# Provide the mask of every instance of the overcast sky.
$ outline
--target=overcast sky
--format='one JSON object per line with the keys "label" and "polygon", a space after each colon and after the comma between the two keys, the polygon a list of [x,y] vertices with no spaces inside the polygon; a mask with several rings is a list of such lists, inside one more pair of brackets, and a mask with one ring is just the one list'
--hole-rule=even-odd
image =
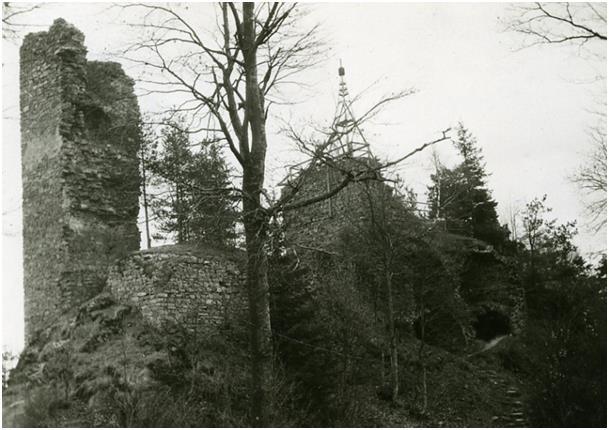
{"label": "overcast sky", "polygon": [[[346,79],[351,95],[367,90],[354,109],[363,112],[382,95],[414,86],[418,93],[388,108],[363,128],[374,153],[384,158],[394,158],[439,135],[440,131],[461,122],[476,136],[490,174],[488,185],[499,204],[500,219],[506,223],[510,208],[521,208],[534,197],[546,194],[554,216],[561,222],[577,220],[581,230],[576,242],[585,255],[606,249],[606,232],[592,233],[588,228],[581,194],[568,178],[585,160],[585,154],[589,149],[588,128],[596,123],[591,111],[606,103],[606,84],[604,80],[592,82],[600,73],[606,76],[605,44],[589,45],[586,50],[565,46],[541,46],[523,49],[520,35],[505,31],[503,21],[513,13],[510,5],[498,3],[486,4],[336,4],[307,4],[310,14],[304,24],[320,23],[330,51],[325,62],[301,78],[311,86],[307,91],[297,88],[288,89],[286,95],[302,103],[279,109],[276,116],[296,122],[326,124],[332,119],[338,92],[337,69],[341,58],[347,72]],[[3,41],[3,134],[2,157],[3,268],[2,272],[3,316],[3,344],[14,350],[21,349],[23,338],[20,148],[18,113],[18,41]],[[32,31],[46,30],[55,18],[62,17],[85,33],[89,59],[112,59],[112,54],[134,36],[132,29],[121,26],[125,12],[107,9],[107,4],[57,4],[46,4],[22,19]],[[426,152],[400,166],[399,173],[424,201],[431,170],[430,152]],[[282,178],[285,166],[299,157],[284,137],[272,135],[269,154],[269,186]],[[168,101],[164,98],[150,96],[139,99],[142,112],[162,108]],[[210,17],[211,5],[190,6],[193,17],[203,22]],[[443,143],[437,150],[448,164],[455,158],[450,143]],[[277,120],[271,120],[270,133],[278,132]],[[128,74],[139,73],[132,65],[124,64]]]}

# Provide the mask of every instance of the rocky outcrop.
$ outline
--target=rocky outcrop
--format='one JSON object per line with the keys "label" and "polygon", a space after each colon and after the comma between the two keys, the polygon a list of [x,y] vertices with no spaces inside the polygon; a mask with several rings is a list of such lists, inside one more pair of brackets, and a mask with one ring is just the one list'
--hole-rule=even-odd
{"label": "rocky outcrop", "polygon": [[3,427],[238,427],[238,417],[246,415],[247,407],[242,407],[239,415],[227,399],[233,399],[236,405],[247,405],[245,398],[249,381],[246,339],[246,333],[233,329],[228,333],[189,333],[177,325],[169,325],[159,330],[149,324],[136,307],[119,301],[108,292],[103,292],[70,311],[37,333],[20,356],[17,367],[11,370],[3,394]]}
{"label": "rocky outcrop", "polygon": [[[3,424],[10,427],[46,424],[53,427],[72,427],[70,420],[82,412],[82,408],[99,409],[101,401],[106,402],[108,396],[154,389],[158,384],[153,373],[158,366],[169,366],[168,350],[164,348],[160,335],[151,330],[135,308],[118,302],[109,293],[103,293],[90,299],[38,332],[21,355],[17,367],[11,371],[8,387],[3,393],[3,405],[7,409],[3,414]],[[43,404],[49,410],[38,410]],[[43,416],[45,422],[35,422]]]}

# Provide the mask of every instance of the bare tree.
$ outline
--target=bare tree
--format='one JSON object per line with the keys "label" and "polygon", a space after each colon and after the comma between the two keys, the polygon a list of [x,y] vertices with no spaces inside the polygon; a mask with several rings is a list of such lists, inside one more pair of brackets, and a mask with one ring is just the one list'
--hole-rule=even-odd
{"label": "bare tree", "polygon": [[574,43],[582,45],[594,40],[606,41],[606,4],[580,3],[537,3],[526,3],[516,6],[519,13],[509,24],[509,28],[524,35],[526,46],[542,44],[559,44]]}
{"label": "bare tree", "polygon": [[19,39],[19,27],[25,27],[26,25],[19,21],[22,16],[35,10],[41,6],[37,4],[9,2],[2,2],[2,38],[8,40]]}
{"label": "bare tree", "polygon": [[[566,3],[538,3],[517,5],[517,15],[508,24],[508,28],[525,36],[525,47],[536,45],[562,45],[573,44],[580,47],[596,42],[600,47],[595,56],[606,59],[607,21],[607,3]],[[593,112],[601,116],[597,126],[592,127],[589,133],[592,148],[586,157],[586,163],[571,178],[592,200],[586,204],[588,213],[592,219],[593,228],[597,233],[606,223],[606,178],[607,166],[606,137],[606,89],[602,89],[601,112]],[[600,75],[597,79],[606,82],[606,62]]]}
{"label": "bare tree", "polygon": [[548,196],[544,195],[541,199],[537,198],[527,204],[525,209],[522,214],[522,225],[524,232],[522,239],[529,252],[529,267],[532,272],[535,269],[534,264],[536,255],[539,251],[540,243],[542,241],[545,230],[543,228],[546,222],[545,217],[551,210],[544,205]]}
{"label": "bare tree", "polygon": [[515,205],[515,202],[510,202],[507,211],[507,215],[508,219],[507,225],[509,226],[510,234],[510,240],[516,242],[520,237],[518,216],[521,211],[519,207]]}
{"label": "bare tree", "polygon": [[385,300],[385,317],[387,334],[389,346],[391,399],[396,404],[399,393],[399,378],[398,345],[397,333],[395,325],[394,296],[395,261],[397,257],[395,239],[395,231],[392,231],[390,218],[392,209],[390,205],[395,197],[389,188],[374,188],[366,187],[365,197],[367,201],[370,220],[368,235],[372,243],[371,250],[376,246],[379,257],[380,276],[378,280],[379,284],[384,286]]}
{"label": "bare tree", "polygon": [[606,225],[607,219],[607,169],[606,124],[606,114],[601,114],[598,125],[590,129],[589,134],[592,147],[586,157],[586,164],[581,166],[572,179],[577,184],[580,189],[586,193],[589,199],[586,205],[587,209],[592,220],[592,227],[597,232]]}
{"label": "bare tree", "polygon": [[140,145],[140,162],[141,184],[142,202],[144,210],[144,222],[146,241],[146,247],[147,249],[151,248],[150,217],[149,216],[149,193],[148,182],[150,178],[148,165],[150,148],[153,137],[149,127],[142,123],[141,131],[142,133]]}
{"label": "bare tree", "polygon": [[[130,24],[138,27],[143,38],[124,50],[123,57],[144,67],[145,73],[140,79],[146,94],[163,94],[167,96],[182,96],[183,102],[163,115],[170,122],[166,114],[177,114],[189,116],[192,122],[185,127],[193,132],[211,133],[214,141],[228,146],[241,171],[241,184],[238,190],[241,202],[247,260],[246,281],[248,297],[251,355],[252,393],[252,425],[268,426],[271,413],[270,396],[273,370],[267,261],[268,229],[271,218],[282,211],[300,208],[332,197],[352,182],[380,179],[380,168],[396,164],[434,143],[447,139],[445,132],[440,139],[426,143],[405,156],[384,165],[371,166],[364,163],[359,169],[347,168],[336,162],[329,147],[347,131],[330,130],[320,142],[306,142],[294,132],[293,137],[309,150],[312,164],[321,162],[340,171],[342,178],[334,187],[323,194],[299,201],[295,199],[307,173],[287,185],[289,190],[275,202],[264,189],[267,148],[267,122],[270,108],[281,101],[280,84],[294,83],[293,76],[316,64],[322,47],[317,37],[317,26],[302,31],[299,22],[302,15],[295,5],[282,3],[244,4],[223,3],[216,6],[215,25],[202,22],[202,16],[191,10],[192,5],[129,4],[122,7],[126,10],[136,8],[143,10],[143,21]],[[408,91],[385,98],[376,104],[351,126],[356,128],[388,102],[404,97]]]}
{"label": "bare tree", "polygon": [[134,24],[142,29],[145,37],[126,50],[125,57],[156,72],[152,77],[146,75],[140,81],[147,86],[149,93],[178,94],[186,95],[185,100],[172,114],[189,114],[193,123],[187,127],[191,130],[202,130],[213,133],[228,146],[241,168],[242,173],[241,196],[247,258],[246,281],[248,294],[252,365],[252,417],[254,425],[267,426],[270,413],[269,399],[272,374],[272,353],[267,272],[266,244],[269,215],[262,202],[267,145],[266,121],[272,101],[272,92],[280,82],[312,65],[318,45],[315,39],[315,29],[300,34],[292,29],[298,16],[294,5],[244,3],[240,6],[230,3],[222,3],[218,8],[216,27],[218,31],[211,33],[201,26],[195,13],[189,12],[189,6],[146,4],[128,5],[124,8],[142,8],[145,13],[143,22]]}

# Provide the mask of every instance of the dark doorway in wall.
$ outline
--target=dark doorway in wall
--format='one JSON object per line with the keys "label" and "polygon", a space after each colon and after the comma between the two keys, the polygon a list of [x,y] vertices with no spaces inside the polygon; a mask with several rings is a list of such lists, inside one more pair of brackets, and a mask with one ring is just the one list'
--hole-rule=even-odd
{"label": "dark doorway in wall", "polygon": [[485,310],[477,315],[476,321],[474,322],[473,327],[476,333],[476,337],[487,342],[497,337],[507,335],[511,333],[510,321],[508,316],[496,310]]}

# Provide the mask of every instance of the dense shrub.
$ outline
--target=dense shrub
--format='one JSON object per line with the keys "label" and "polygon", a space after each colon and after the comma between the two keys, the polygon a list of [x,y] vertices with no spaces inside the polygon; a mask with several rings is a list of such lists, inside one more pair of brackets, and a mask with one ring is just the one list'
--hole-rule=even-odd
{"label": "dense shrub", "polygon": [[[327,263],[326,270],[316,274],[315,282],[307,268],[299,268],[293,255],[275,255],[271,262],[270,284],[272,289],[272,321],[275,337],[275,348],[279,363],[294,384],[294,396],[299,409],[303,411],[301,426],[346,426],[377,425],[370,401],[364,399],[368,395],[374,395],[374,384],[378,382],[378,350],[370,340],[374,338],[367,320],[369,311],[358,296],[357,292],[343,282],[348,279],[333,262]],[[322,287],[315,289],[321,283]]]}

